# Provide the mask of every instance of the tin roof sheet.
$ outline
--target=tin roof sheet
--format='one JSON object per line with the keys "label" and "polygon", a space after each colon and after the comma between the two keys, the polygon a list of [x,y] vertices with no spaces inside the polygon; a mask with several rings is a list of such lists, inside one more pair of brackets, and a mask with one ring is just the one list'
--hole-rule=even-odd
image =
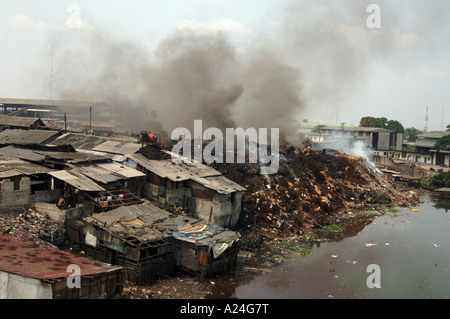
{"label": "tin roof sheet", "polygon": [[51,143],[57,145],[65,144],[69,144],[78,149],[89,150],[101,152],[105,152],[115,154],[125,155],[134,153],[139,150],[142,146],[141,144],[136,142],[136,139],[125,137],[105,137],[81,134],[77,133],[67,133],[60,137]]}
{"label": "tin roof sheet", "polygon": [[67,267],[72,264],[80,266],[82,276],[92,275],[106,273],[113,271],[118,271],[122,267],[115,266],[60,250],[38,242],[25,240],[17,237],[0,232],[0,270],[6,272],[28,277],[44,280],[63,278],[69,277],[72,273],[67,272]]}
{"label": "tin roof sheet", "polygon": [[[0,155],[0,169],[3,173],[3,177],[5,177],[6,172],[10,170],[12,175],[10,176],[23,175],[43,174],[53,171],[49,168],[27,162],[18,158],[13,157],[4,155]],[[16,172],[21,173],[16,175]]]}
{"label": "tin roof sheet", "polygon": [[105,189],[96,183],[86,176],[77,171],[73,169],[71,170],[62,170],[49,172],[50,175],[56,178],[66,182],[71,185],[83,191],[105,191]]}
{"label": "tin roof sheet", "polygon": [[[169,213],[161,209],[150,203],[146,203],[146,204],[123,206],[105,213],[92,214],[90,217],[85,218],[86,222],[94,224],[103,229],[104,229],[122,239],[122,240],[130,242],[131,239],[137,239],[138,245],[158,240],[164,239],[162,233],[153,227],[154,223],[167,219],[169,217]],[[134,241],[133,245],[137,245]]]}
{"label": "tin roof sheet", "polygon": [[127,167],[115,162],[111,162],[109,163],[99,163],[88,165],[81,165],[73,168],[78,172],[82,173],[92,179],[105,184],[125,179],[129,179],[135,177],[141,177],[146,175],[132,168]]}
{"label": "tin roof sheet", "polygon": [[208,188],[212,189],[217,192],[223,194],[228,194],[232,193],[236,191],[245,191],[246,189],[240,185],[236,183],[224,176],[211,176],[209,177],[201,178],[197,178],[191,179],[194,181]]}
{"label": "tin roof sheet", "polygon": [[43,122],[38,118],[27,117],[11,116],[0,116],[0,125],[9,126],[25,127],[27,128],[31,126],[37,122],[41,125],[43,125]]}
{"label": "tin roof sheet", "polygon": [[55,138],[61,134],[59,131],[45,130],[26,130],[12,129],[8,129],[0,132],[0,144],[10,144],[25,145],[42,144],[54,138]]}
{"label": "tin roof sheet", "polygon": [[169,179],[173,181],[182,181],[197,178],[213,176],[218,176],[222,174],[220,172],[206,165],[201,164],[197,163],[184,163],[176,164],[168,160],[152,160],[148,159],[141,154],[132,154],[127,156],[132,160],[146,169],[152,172],[161,177]]}
{"label": "tin roof sheet", "polygon": [[40,154],[35,153],[35,151],[30,149],[26,149],[13,146],[14,145],[11,145],[0,148],[0,155],[15,157],[23,160],[35,162],[43,162],[45,158],[45,156]]}
{"label": "tin roof sheet", "polygon": [[17,105],[46,106],[69,107],[88,107],[96,105],[100,105],[109,106],[105,103],[100,101],[72,100],[60,100],[38,99],[32,99],[10,98],[0,98],[0,104],[9,104]]}

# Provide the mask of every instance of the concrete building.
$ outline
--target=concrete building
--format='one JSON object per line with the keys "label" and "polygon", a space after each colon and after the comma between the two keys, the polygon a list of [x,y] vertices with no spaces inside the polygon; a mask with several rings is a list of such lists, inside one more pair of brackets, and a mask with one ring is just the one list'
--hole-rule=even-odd
{"label": "concrete building", "polygon": [[395,147],[397,143],[396,134],[390,130],[382,128],[368,127],[361,127],[341,125],[342,126],[322,126],[319,133],[309,132],[303,132],[304,136],[312,141],[312,148],[321,149],[329,148],[334,149],[338,149],[357,141],[362,142],[364,146],[373,150],[384,151],[392,151]]}
{"label": "concrete building", "polygon": [[418,135],[416,141],[413,143],[408,144],[408,149],[400,151],[395,151],[393,155],[393,159],[407,162],[432,165],[450,166],[450,150],[437,150],[435,147],[436,143],[443,137],[447,135],[450,135],[450,131],[434,131]]}

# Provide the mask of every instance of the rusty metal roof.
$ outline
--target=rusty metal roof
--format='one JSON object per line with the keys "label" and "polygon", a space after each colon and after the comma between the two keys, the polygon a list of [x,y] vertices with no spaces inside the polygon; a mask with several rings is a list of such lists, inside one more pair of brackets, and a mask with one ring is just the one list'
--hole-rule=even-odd
{"label": "rusty metal roof", "polygon": [[19,148],[12,145],[11,145],[4,147],[0,148],[0,155],[15,157],[23,160],[35,162],[42,162],[45,160],[45,156],[40,154],[35,153],[35,151],[31,149],[29,149]]}
{"label": "rusty metal roof", "polygon": [[12,126],[23,127],[27,128],[31,126],[37,122],[40,126],[45,126],[43,122],[38,118],[29,117],[9,116],[0,116],[0,125],[8,126]]}
{"label": "rusty metal roof", "polygon": [[122,267],[115,266],[97,261],[89,258],[77,255],[54,248],[39,242],[25,240],[11,235],[3,234],[0,231],[0,271],[4,271],[10,273],[42,280],[48,280],[61,278],[65,278],[71,275],[72,273],[67,272],[67,267],[72,264],[77,264],[80,268],[82,276],[86,276],[110,272],[120,270]]}
{"label": "rusty metal roof", "polygon": [[224,176],[209,176],[211,177],[199,178],[195,178],[191,180],[202,185],[207,188],[214,190],[218,193],[225,194],[229,194],[238,191],[242,192],[246,190],[245,188]]}
{"label": "rusty metal roof", "polygon": [[1,177],[8,177],[22,175],[44,174],[53,171],[49,168],[27,162],[18,158],[2,155],[0,155],[0,171],[2,172]]}
{"label": "rusty metal roof", "polygon": [[9,98],[0,98],[0,104],[17,105],[26,106],[24,105],[39,106],[45,106],[68,107],[89,107],[97,105],[107,105],[106,103],[99,101],[94,101],[72,100],[59,100],[37,99],[31,99]]}
{"label": "rusty metal roof", "polygon": [[66,133],[51,143],[57,145],[68,144],[72,145],[75,149],[96,151],[123,155],[132,154],[138,151],[142,146],[135,138],[129,137],[104,137],[100,136],[88,135],[77,133]]}
{"label": "rusty metal roof", "polygon": [[48,173],[50,175],[69,184],[78,189],[84,191],[90,191],[94,192],[99,191],[105,191],[105,189],[93,181],[89,178],[79,172],[75,170],[61,170],[57,171],[53,171]]}
{"label": "rusty metal roof", "polygon": [[100,163],[88,165],[80,165],[74,168],[74,170],[98,182],[105,183],[105,184],[121,180],[124,180],[135,177],[143,177],[147,175],[135,169],[127,167],[115,162],[111,162],[109,163]]}
{"label": "rusty metal roof", "polygon": [[[44,157],[65,161],[69,163],[80,163],[87,162],[106,161],[110,159],[104,156],[93,154],[89,154],[81,152],[61,152],[45,151],[41,151],[37,150],[33,152]],[[1,154],[1,148],[0,151]]]}
{"label": "rusty metal roof", "polygon": [[146,169],[163,178],[167,178],[173,181],[183,181],[191,179],[198,178],[213,176],[218,176],[222,174],[220,172],[206,165],[198,163],[184,163],[176,164],[168,160],[152,160],[148,159],[141,154],[133,154],[128,156],[132,160]]}
{"label": "rusty metal roof", "polygon": [[85,218],[86,222],[91,223],[118,237],[132,245],[137,246],[164,239],[164,236],[157,230],[153,226],[156,222],[160,222],[170,217],[169,213],[161,209],[150,203],[145,204],[125,206],[120,207],[105,213],[92,214],[91,216]]}
{"label": "rusty metal roof", "polygon": [[42,144],[47,143],[62,134],[58,131],[46,130],[28,130],[12,129],[8,129],[0,132],[0,144],[8,144],[27,145]]}

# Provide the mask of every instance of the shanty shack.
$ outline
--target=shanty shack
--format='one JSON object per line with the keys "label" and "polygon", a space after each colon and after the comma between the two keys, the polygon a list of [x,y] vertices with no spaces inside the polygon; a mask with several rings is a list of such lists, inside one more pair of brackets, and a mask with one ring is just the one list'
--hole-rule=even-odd
{"label": "shanty shack", "polygon": [[166,275],[172,275],[175,271],[174,242],[169,238],[165,238],[162,233],[154,228],[154,224],[169,217],[168,213],[151,204],[123,206],[106,213],[93,214],[85,219],[86,224],[84,242],[85,250],[88,255],[98,260],[123,266],[127,271],[127,278],[139,284],[149,282]]}
{"label": "shanty shack", "polygon": [[177,268],[203,278],[232,273],[235,271],[237,262],[237,254],[239,250],[239,241],[240,237],[239,233],[218,226],[198,219],[184,216],[178,216],[158,223],[155,227],[163,232],[164,236],[175,239],[175,257]]}
{"label": "shanty shack", "polygon": [[129,205],[143,203],[136,194],[139,190],[141,184],[139,180],[144,174],[136,170],[126,167],[114,162],[79,165],[75,166],[71,169],[53,171],[49,173],[52,177],[52,189],[60,189],[64,196],[64,204],[74,207],[80,204],[89,204],[93,206],[92,212],[100,212],[113,209],[123,205]]}
{"label": "shanty shack", "polygon": [[39,198],[40,192],[45,192],[48,181],[47,175],[51,170],[51,169],[24,161],[13,157],[0,155],[0,211],[6,211],[30,207],[35,198]]}
{"label": "shanty shack", "polygon": [[[111,298],[121,293],[123,285],[123,271],[121,267],[108,264],[60,250],[38,242],[26,240],[0,232],[0,299],[98,299]],[[79,272],[72,271],[77,268]],[[78,279],[72,277],[79,275]]]}
{"label": "shanty shack", "polygon": [[32,117],[7,116],[0,116],[0,130],[11,129],[27,130],[41,128],[45,127],[44,123],[41,119]]}
{"label": "shanty shack", "polygon": [[50,143],[60,136],[62,132],[50,130],[42,130],[32,129],[28,130],[16,129],[6,129],[0,133],[0,146],[7,145],[29,145],[46,144]]}
{"label": "shanty shack", "polygon": [[108,212],[93,215],[85,218],[84,245],[87,254],[101,261],[119,265],[127,269],[127,279],[142,283],[149,282],[168,275],[172,275],[179,271],[188,272],[204,277],[235,272],[238,249],[239,233],[193,218],[185,216],[174,216],[150,203],[140,205],[124,206]]}
{"label": "shanty shack", "polygon": [[128,165],[146,173],[146,182],[144,196],[155,199],[167,206],[174,207],[184,207],[196,217],[223,227],[232,228],[236,226],[241,212],[241,206],[242,194],[245,188],[223,176],[220,172],[206,165],[199,163],[184,163],[176,164],[169,160],[151,160],[140,154],[132,154],[128,156],[129,160]]}
{"label": "shanty shack", "polygon": [[50,144],[55,145],[72,145],[76,150],[80,152],[105,156],[115,161],[120,162],[126,161],[126,155],[135,153],[143,146],[139,143],[137,143],[137,138],[117,137],[106,137],[73,133],[65,133]]}

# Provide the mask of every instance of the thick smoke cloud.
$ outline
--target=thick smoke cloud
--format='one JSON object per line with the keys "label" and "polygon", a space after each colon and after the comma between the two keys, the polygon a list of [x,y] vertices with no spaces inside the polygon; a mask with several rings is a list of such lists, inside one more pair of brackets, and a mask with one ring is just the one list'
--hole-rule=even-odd
{"label": "thick smoke cloud", "polygon": [[84,30],[83,32],[60,35],[55,42],[55,68],[53,89],[57,98],[81,100],[103,100],[112,106],[115,119],[136,133],[146,127],[144,118],[147,118],[149,130],[167,134],[177,127],[185,127],[193,131],[194,120],[202,119],[204,128],[216,127],[225,131],[225,128],[250,127],[280,128],[280,132],[286,132],[291,128],[289,124],[295,112],[301,111],[299,72],[280,61],[276,54],[262,50],[243,52],[232,45],[225,34],[220,32],[208,33],[199,33],[189,30],[177,30],[161,41],[154,50],[150,50],[143,45],[115,38],[94,30]]}
{"label": "thick smoke cloud", "polygon": [[[407,14],[420,22],[412,26],[405,17],[392,14],[402,12],[391,2],[381,1],[383,27],[379,30],[368,29],[366,24],[368,0],[360,1],[303,0],[294,2],[277,12],[270,15],[271,19],[261,29],[246,37],[246,43],[238,46],[232,42],[226,32],[208,32],[178,27],[151,50],[143,43],[128,40],[100,28],[91,28],[57,31],[52,36],[54,48],[53,97],[63,99],[90,100],[103,100],[112,106],[115,119],[136,133],[148,126],[150,130],[168,134],[176,127],[185,127],[191,130],[195,119],[202,119],[204,127],[217,127],[223,130],[227,127],[278,127],[285,136],[297,138],[292,120],[302,120],[310,114],[320,114],[322,121],[335,122],[337,102],[344,108],[346,100],[362,89],[377,65],[385,65],[405,71],[424,51],[424,44],[436,42],[430,31],[436,28],[424,28],[417,12]],[[429,9],[419,6],[428,18],[431,13]],[[445,19],[442,13],[436,16],[441,23]],[[430,45],[428,50],[436,50],[436,46]],[[45,70],[34,74],[47,74]]]}

